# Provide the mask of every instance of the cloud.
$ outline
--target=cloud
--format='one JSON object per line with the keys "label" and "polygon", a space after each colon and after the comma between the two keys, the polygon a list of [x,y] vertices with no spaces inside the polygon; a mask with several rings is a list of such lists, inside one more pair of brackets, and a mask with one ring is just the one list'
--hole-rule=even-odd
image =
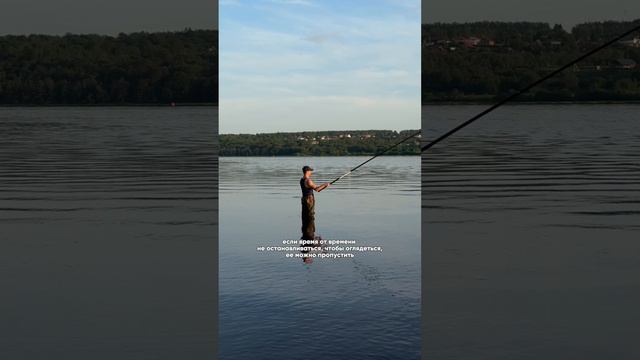
{"label": "cloud", "polygon": [[304,40],[317,44],[321,44],[327,42],[331,40],[339,39],[340,37],[341,36],[337,33],[333,32],[334,33],[321,33],[308,35],[303,37]]}
{"label": "cloud", "polygon": [[219,5],[222,6],[234,6],[241,5],[241,4],[240,0],[219,0]]}
{"label": "cloud", "polygon": [[[313,13],[302,7],[268,6],[264,2],[256,2],[240,11],[230,9],[221,15],[220,90],[221,132],[287,131],[340,128],[416,128],[420,126],[420,15],[403,7],[388,4],[388,0],[358,1],[356,6],[330,2],[316,3]],[[370,11],[369,4],[377,5]]]}
{"label": "cloud", "polygon": [[289,5],[297,5],[310,6],[314,4],[309,0],[270,0],[271,2],[280,4]]}
{"label": "cloud", "polygon": [[291,99],[280,98],[276,99],[257,98],[249,99],[221,99],[220,108],[220,133],[253,133],[287,131],[307,131],[369,129],[383,129],[402,130],[420,127],[420,97],[411,98],[321,96],[310,96]]}
{"label": "cloud", "polygon": [[419,11],[421,8],[421,3],[417,1],[413,0],[385,0],[390,4],[402,7],[413,10],[415,10]]}

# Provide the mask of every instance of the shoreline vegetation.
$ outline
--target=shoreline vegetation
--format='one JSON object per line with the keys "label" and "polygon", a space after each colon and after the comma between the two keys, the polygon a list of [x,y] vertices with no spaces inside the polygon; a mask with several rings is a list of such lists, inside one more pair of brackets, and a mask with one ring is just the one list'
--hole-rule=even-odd
{"label": "shoreline vegetation", "polygon": [[[578,24],[568,32],[559,25],[551,25],[546,23],[516,22],[436,23],[422,25],[422,105],[445,103],[492,103],[507,96],[632,27],[640,24],[640,19],[632,22],[607,21]],[[628,37],[537,87],[530,92],[518,98],[517,103],[603,103],[640,102],[640,34],[633,34]]]}
{"label": "shoreline vegetation", "polygon": [[59,108],[70,107],[89,108],[112,107],[116,108],[131,107],[218,107],[218,103],[208,103],[205,102],[201,103],[135,103],[131,104],[127,103],[107,104],[0,104],[0,108]]}
{"label": "shoreline vegetation", "polygon": [[[234,157],[249,156],[347,156],[373,155],[394,144],[418,130],[404,130],[400,131],[386,130],[355,130],[353,131],[315,131],[248,134],[219,134],[220,146],[220,156]],[[420,155],[420,144],[421,136],[419,135],[389,151],[386,155]]]}
{"label": "shoreline vegetation", "polygon": [[0,106],[109,106],[218,104],[218,32],[214,30],[186,30],[176,32],[141,32],[114,36],[89,34],[85,35],[68,34],[63,36],[45,35],[10,35],[0,36]]}

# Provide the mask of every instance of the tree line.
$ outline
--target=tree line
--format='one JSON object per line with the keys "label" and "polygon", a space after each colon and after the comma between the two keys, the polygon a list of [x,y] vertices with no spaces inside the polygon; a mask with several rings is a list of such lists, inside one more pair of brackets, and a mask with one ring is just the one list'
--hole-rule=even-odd
{"label": "tree line", "polygon": [[51,36],[47,35],[5,36],[0,37],[0,105],[113,104],[218,103],[218,36],[216,31],[186,29],[179,32],[121,34],[117,36],[93,35],[77,35]]}
{"label": "tree line", "polygon": [[[640,19],[633,22],[596,22],[577,25],[570,31],[564,30],[561,25],[521,22],[510,23],[502,22],[453,23],[422,24],[422,93],[424,102],[451,101],[491,101],[506,96],[627,30],[640,24]],[[524,101],[619,101],[640,100],[640,34],[635,34],[566,71],[561,75],[543,84],[518,100]]]}
{"label": "tree line", "polygon": [[[358,155],[372,155],[390,146],[418,130],[395,131],[389,130],[370,130],[360,131],[331,131],[253,134],[220,134],[220,156],[335,156]],[[415,137],[390,151],[385,155],[420,155],[420,137]]]}

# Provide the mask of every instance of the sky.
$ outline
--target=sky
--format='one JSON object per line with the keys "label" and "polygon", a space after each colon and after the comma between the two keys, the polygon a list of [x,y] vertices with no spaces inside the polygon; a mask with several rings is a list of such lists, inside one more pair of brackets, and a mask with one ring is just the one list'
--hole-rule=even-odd
{"label": "sky", "polygon": [[220,133],[248,133],[375,129],[416,129],[420,127],[420,0],[220,0],[219,16],[220,36]]}
{"label": "sky", "polygon": [[570,30],[574,25],[584,22],[610,20],[632,20],[640,18],[640,0],[500,0],[485,0],[481,1],[463,0],[422,0],[423,23],[444,22],[463,22],[489,20],[498,21],[537,21],[555,24],[561,24],[566,30]]}
{"label": "sky", "polygon": [[217,29],[217,0],[0,0],[0,35],[15,34],[49,34],[58,35],[68,33],[84,33],[113,34],[143,31],[170,31],[181,30],[188,27],[195,29]]}

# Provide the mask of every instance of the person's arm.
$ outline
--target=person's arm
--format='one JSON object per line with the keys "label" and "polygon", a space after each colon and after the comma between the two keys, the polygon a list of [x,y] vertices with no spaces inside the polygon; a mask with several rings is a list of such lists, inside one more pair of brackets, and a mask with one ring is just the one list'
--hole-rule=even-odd
{"label": "person's arm", "polygon": [[320,192],[330,186],[330,183],[325,183],[321,185],[317,186],[311,179],[308,179],[307,182],[307,187],[308,187],[316,191],[316,192]]}

